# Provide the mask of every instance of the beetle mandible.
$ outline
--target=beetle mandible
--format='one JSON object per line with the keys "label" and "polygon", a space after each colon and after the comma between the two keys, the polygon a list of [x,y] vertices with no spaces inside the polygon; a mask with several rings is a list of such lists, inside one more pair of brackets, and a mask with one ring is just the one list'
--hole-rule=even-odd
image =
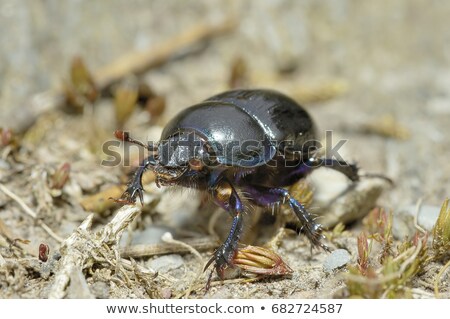
{"label": "beetle mandible", "polygon": [[[284,187],[290,186],[318,167],[325,166],[341,172],[353,181],[359,181],[357,166],[338,159],[320,157],[318,152],[319,144],[316,136],[314,123],[310,116],[303,108],[290,98],[275,91],[274,90],[238,90],[228,91],[211,97],[203,102],[183,110],[166,125],[156,146],[148,147],[153,153],[141,163],[121,199],[134,203],[138,196],[142,202],[143,195],[142,174],[148,167],[155,172],[157,185],[175,185],[207,191],[216,203],[230,214],[233,219],[228,237],[216,251],[205,268],[214,263],[217,274],[222,278],[227,267],[233,267],[232,261],[243,229],[243,216],[248,208],[248,202],[265,207],[287,203],[298,218],[308,239],[312,245],[328,250],[327,246],[322,242],[321,225],[315,222],[303,205],[290,195]],[[123,140],[136,142],[127,136]]]}

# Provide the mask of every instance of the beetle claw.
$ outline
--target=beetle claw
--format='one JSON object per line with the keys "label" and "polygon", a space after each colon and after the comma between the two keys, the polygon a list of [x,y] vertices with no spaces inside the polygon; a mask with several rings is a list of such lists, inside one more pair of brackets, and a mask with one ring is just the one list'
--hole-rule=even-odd
{"label": "beetle claw", "polygon": [[143,204],[143,190],[144,192],[142,185],[138,185],[133,184],[129,186],[125,192],[124,195],[129,197],[132,202],[134,203],[136,202],[136,198],[139,197],[139,199],[142,206]]}
{"label": "beetle claw", "polygon": [[[216,250],[214,254],[205,265],[204,270],[205,272],[210,266],[210,265],[214,263],[214,270],[215,268],[217,274],[222,281],[225,277],[225,271],[230,268],[234,268],[232,261],[234,254],[234,252],[233,252],[229,254],[226,254],[225,250],[224,252],[223,245]],[[228,257],[225,255],[229,255]]]}
{"label": "beetle claw", "polygon": [[119,199],[112,199],[116,202],[123,205],[128,204],[135,204],[136,202],[136,198],[139,197],[139,199],[142,206],[143,204],[143,194],[144,190],[142,186],[143,185],[133,183],[128,187]]}
{"label": "beetle claw", "polygon": [[314,233],[310,233],[306,232],[306,235],[309,240],[311,244],[311,249],[315,248],[316,247],[322,248],[323,250],[327,252],[331,252],[331,250],[322,240],[326,239],[325,238],[325,237],[322,233],[323,230],[320,224],[316,224],[316,229]]}
{"label": "beetle claw", "polygon": [[143,204],[143,188],[141,185],[135,186],[137,185],[131,185],[127,190],[128,193],[133,201],[134,202],[136,202],[136,198],[139,197],[139,199],[142,206]]}

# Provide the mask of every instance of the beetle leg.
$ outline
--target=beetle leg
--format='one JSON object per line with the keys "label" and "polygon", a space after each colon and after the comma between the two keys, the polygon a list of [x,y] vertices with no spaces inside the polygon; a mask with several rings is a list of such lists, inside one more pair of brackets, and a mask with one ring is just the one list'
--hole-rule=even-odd
{"label": "beetle leg", "polygon": [[287,203],[294,212],[301,223],[304,231],[307,237],[313,246],[318,246],[329,252],[329,248],[323,243],[320,241],[325,238],[322,234],[322,226],[314,221],[314,220],[310,213],[306,210],[304,206],[291,196],[287,190],[282,188],[271,188],[256,186],[247,186],[242,189],[251,195],[251,199],[259,206],[266,206]]}
{"label": "beetle leg", "polygon": [[330,168],[339,172],[347,176],[350,180],[355,182],[359,181],[358,168],[356,164],[352,164],[345,162],[347,161],[325,158],[310,158],[306,163],[307,166],[315,168],[321,167],[325,167]]}
{"label": "beetle leg", "polygon": [[313,157],[303,162],[295,167],[288,173],[281,177],[279,181],[278,180],[278,185],[283,186],[287,186],[291,185],[296,181],[303,178],[314,170],[320,167],[325,167],[330,168],[339,172],[347,176],[350,180],[355,182],[359,180],[358,167],[354,164],[350,164],[344,161],[337,160],[333,159],[321,158],[315,158]]}
{"label": "beetle leg", "polygon": [[133,177],[126,190],[122,195],[121,200],[126,201],[130,203],[135,203],[137,195],[138,196],[142,206],[143,204],[143,192],[144,190],[142,184],[142,176],[145,171],[149,165],[155,165],[155,160],[153,156],[151,156],[143,160],[143,161],[135,172]]}
{"label": "beetle leg", "polygon": [[243,227],[243,204],[236,191],[229,182],[222,180],[214,187],[212,191],[215,203],[227,210],[233,217],[232,224],[227,238],[224,242],[215,252],[212,258],[208,262],[205,267],[205,271],[214,261],[214,266],[219,277],[223,279],[225,270],[230,267],[233,267],[232,260],[236,251]]}

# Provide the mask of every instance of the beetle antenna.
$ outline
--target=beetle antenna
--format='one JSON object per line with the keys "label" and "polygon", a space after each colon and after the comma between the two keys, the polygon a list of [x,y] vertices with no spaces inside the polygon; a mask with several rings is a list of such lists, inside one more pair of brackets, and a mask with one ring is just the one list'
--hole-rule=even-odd
{"label": "beetle antenna", "polygon": [[130,137],[129,132],[118,130],[117,129],[114,133],[114,134],[116,138],[125,142],[129,142],[143,147],[147,149],[148,151],[153,152],[157,150],[157,148],[152,144],[145,144],[140,141],[133,139],[135,138]]}

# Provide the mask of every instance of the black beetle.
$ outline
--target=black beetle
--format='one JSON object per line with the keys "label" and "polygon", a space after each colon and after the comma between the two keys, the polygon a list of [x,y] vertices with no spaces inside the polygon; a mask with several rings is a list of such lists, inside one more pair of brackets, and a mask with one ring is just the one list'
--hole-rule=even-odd
{"label": "black beetle", "polygon": [[[261,206],[271,206],[287,203],[297,216],[307,237],[313,245],[328,250],[327,246],[322,243],[321,225],[315,222],[307,211],[284,187],[291,185],[318,167],[326,166],[345,174],[352,182],[359,179],[357,167],[344,161],[320,157],[317,152],[319,144],[317,140],[313,121],[307,112],[293,100],[283,94],[269,90],[233,90],[216,95],[199,104],[187,108],[172,119],[163,130],[160,142],[153,146],[147,146],[154,153],[142,162],[121,200],[135,202],[138,195],[142,203],[143,190],[141,179],[143,173],[148,167],[155,172],[157,185],[177,185],[207,191],[212,197],[215,203],[230,213],[233,219],[228,237],[214,254],[207,266],[214,262],[217,273],[222,279],[225,268],[233,266],[232,262],[243,228],[243,214],[248,207],[248,202]],[[137,142],[126,136],[124,140]]]}

